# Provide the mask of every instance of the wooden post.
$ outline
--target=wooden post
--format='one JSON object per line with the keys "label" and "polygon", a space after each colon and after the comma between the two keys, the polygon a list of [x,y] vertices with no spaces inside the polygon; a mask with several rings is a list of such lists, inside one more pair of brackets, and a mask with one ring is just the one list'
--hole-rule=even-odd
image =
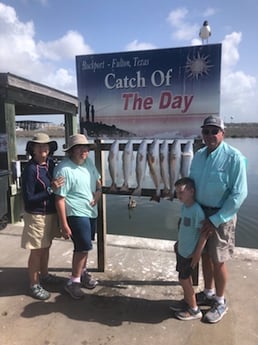
{"label": "wooden post", "polygon": [[[107,225],[106,218],[106,195],[102,193],[102,197],[98,204],[98,208],[97,231],[97,241],[98,263],[98,271],[105,272],[106,246],[106,223]],[[95,146],[96,144],[95,153],[95,163],[96,167],[100,173],[103,181],[105,181],[105,167],[103,163],[104,161],[104,153],[101,148],[101,140],[95,140]]]}

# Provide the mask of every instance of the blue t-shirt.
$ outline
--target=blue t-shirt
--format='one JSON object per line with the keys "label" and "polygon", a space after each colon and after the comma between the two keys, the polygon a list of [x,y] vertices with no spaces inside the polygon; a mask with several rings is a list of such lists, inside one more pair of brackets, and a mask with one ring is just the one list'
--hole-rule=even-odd
{"label": "blue t-shirt", "polygon": [[199,204],[195,202],[194,204],[187,208],[183,203],[181,210],[181,220],[179,228],[178,239],[178,251],[180,255],[186,258],[192,255],[195,249],[200,237],[200,229],[202,225],[201,221],[202,222],[205,218],[204,212]]}
{"label": "blue t-shirt", "polygon": [[66,210],[66,216],[85,216],[91,218],[97,218],[98,212],[97,205],[91,207],[90,203],[93,199],[93,194],[96,190],[96,182],[100,179],[100,175],[92,161],[89,157],[86,159],[82,165],[78,165],[74,163],[71,159],[67,157],[57,166],[54,172],[54,177],[63,176],[65,179],[64,185],[59,188],[55,193],[65,198]]}

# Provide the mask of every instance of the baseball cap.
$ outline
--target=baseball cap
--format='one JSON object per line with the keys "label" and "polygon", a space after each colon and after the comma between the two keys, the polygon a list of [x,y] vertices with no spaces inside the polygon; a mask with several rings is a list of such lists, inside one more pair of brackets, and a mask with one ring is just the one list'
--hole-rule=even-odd
{"label": "baseball cap", "polygon": [[225,128],[224,121],[218,116],[211,115],[204,119],[203,125],[200,127],[202,128],[206,126],[213,126],[221,128],[223,131]]}

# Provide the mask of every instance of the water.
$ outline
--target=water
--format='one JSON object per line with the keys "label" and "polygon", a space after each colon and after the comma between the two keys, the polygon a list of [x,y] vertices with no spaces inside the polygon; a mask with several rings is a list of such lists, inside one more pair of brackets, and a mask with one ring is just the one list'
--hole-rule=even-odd
{"label": "water", "polygon": [[[135,197],[137,204],[136,208],[128,210],[128,196],[107,195],[107,233],[114,234],[172,240],[176,240],[177,236],[177,225],[181,204],[176,200],[172,201],[164,200],[158,203],[149,200],[149,197]],[[238,214],[238,220],[236,232],[236,245],[242,247],[258,249],[258,213],[257,209],[258,193],[258,171],[257,156],[258,138],[248,138],[242,139],[230,138],[225,140],[233,146],[239,149],[248,158],[248,167],[247,171],[249,192],[247,197]],[[25,154],[24,149],[28,139],[17,137],[17,146],[18,154]],[[59,149],[56,153],[58,155],[63,155],[62,146],[64,142],[64,138],[55,138],[58,143]],[[107,168],[106,170],[106,180],[105,185],[109,186],[110,180]],[[146,184],[153,189],[151,181],[147,178]]]}

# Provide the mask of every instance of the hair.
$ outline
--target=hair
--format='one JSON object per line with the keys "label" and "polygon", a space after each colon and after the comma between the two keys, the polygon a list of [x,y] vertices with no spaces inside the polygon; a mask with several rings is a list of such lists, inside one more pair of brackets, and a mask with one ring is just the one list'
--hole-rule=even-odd
{"label": "hair", "polygon": [[187,189],[193,189],[195,192],[195,184],[194,180],[188,177],[184,177],[179,179],[175,182],[175,186],[181,186],[185,185]]}

